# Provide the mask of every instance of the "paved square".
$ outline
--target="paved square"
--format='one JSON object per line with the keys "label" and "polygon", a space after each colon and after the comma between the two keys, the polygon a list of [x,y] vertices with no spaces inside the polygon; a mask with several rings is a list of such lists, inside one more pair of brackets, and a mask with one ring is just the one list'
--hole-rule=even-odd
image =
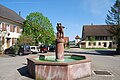
{"label": "paved square", "polygon": [[[73,49],[65,50],[66,53],[70,52],[68,53],[73,53],[84,54],[90,56],[92,60],[92,69],[93,71],[97,71],[101,70],[104,71],[108,71],[113,75],[107,76],[101,76],[93,74],[89,77],[88,77],[81,79],[78,80],[119,80],[120,78],[120,55],[116,56],[107,55],[103,55],[104,51],[103,53],[100,53],[94,50],[93,51],[89,50],[84,50],[75,48],[71,48]],[[36,55],[40,55],[39,54],[35,54],[33,55],[17,56],[16,57],[4,56],[0,56],[0,80],[35,80],[33,79],[29,76],[29,74],[27,70],[27,65],[26,58],[29,57]],[[109,50],[108,51],[109,53]]]}

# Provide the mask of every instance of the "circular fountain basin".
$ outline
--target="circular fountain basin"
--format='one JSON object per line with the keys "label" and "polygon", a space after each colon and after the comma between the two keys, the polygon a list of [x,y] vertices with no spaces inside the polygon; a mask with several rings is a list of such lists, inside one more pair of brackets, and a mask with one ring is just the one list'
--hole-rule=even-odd
{"label": "circular fountain basin", "polygon": [[72,80],[82,78],[88,76],[92,75],[91,74],[91,61],[89,57],[83,55],[77,54],[65,54],[64,57],[64,61],[62,62],[58,62],[55,60],[55,56],[52,54],[42,54],[39,56],[37,56],[33,58],[27,58],[28,66],[29,73],[30,73],[32,77],[33,77],[37,80]]}

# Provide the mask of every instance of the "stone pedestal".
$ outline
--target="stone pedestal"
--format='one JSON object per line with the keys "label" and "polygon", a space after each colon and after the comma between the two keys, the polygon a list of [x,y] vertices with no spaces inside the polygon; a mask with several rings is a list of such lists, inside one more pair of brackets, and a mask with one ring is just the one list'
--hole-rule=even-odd
{"label": "stone pedestal", "polygon": [[64,61],[64,39],[56,39],[56,61]]}

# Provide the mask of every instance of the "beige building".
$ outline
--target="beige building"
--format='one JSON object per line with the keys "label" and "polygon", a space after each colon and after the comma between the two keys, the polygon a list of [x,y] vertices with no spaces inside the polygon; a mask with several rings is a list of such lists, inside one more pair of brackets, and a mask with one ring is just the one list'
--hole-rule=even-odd
{"label": "beige building", "polygon": [[80,37],[77,35],[75,38],[75,45],[79,45],[80,43]]}
{"label": "beige building", "polygon": [[112,35],[109,31],[112,26],[110,25],[85,25],[83,26],[82,35],[81,48],[116,48],[116,43],[114,37]]}
{"label": "beige building", "polygon": [[7,8],[1,5],[0,6],[0,44],[4,50],[7,48],[8,48],[13,45],[17,42],[17,37],[18,39],[21,34],[22,29],[23,25],[23,23],[24,19],[21,17],[15,12],[14,11]]}

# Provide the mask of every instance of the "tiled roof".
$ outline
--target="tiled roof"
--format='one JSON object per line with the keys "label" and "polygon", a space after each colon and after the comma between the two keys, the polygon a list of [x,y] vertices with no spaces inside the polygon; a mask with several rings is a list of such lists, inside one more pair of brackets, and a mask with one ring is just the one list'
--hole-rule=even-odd
{"label": "tiled roof", "polygon": [[69,37],[64,37],[64,39],[65,43],[69,42]]}
{"label": "tiled roof", "polygon": [[80,37],[78,35],[74,38],[76,39],[80,39]]}
{"label": "tiled roof", "polygon": [[24,19],[17,14],[17,13],[10,9],[4,6],[3,7],[0,3],[0,17],[10,20],[16,22],[23,24]]}
{"label": "tiled roof", "polygon": [[112,35],[109,31],[109,29],[113,26],[111,25],[84,25],[83,28],[82,34],[82,38],[85,38],[87,36],[111,36]]}

